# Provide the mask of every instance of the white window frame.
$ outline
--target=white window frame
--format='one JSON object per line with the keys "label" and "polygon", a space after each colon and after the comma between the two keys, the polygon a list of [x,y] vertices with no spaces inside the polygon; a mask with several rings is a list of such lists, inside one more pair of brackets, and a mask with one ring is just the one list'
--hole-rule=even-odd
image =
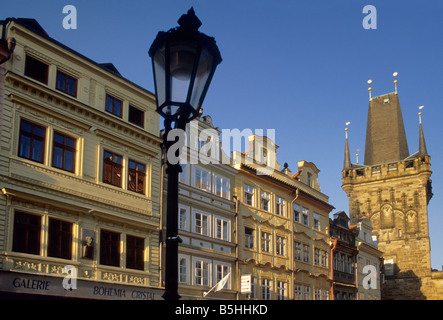
{"label": "white window frame", "polygon": [[[211,286],[212,280],[212,262],[211,260],[199,257],[193,257],[192,260],[192,283],[193,285],[204,286],[208,287]],[[197,272],[200,268],[202,271],[202,275],[197,277]],[[201,281],[197,282],[200,277],[201,277]],[[207,277],[206,282],[205,280],[205,276]],[[205,272],[205,267],[207,267],[207,269]]]}
{"label": "white window frame", "polygon": [[271,300],[272,286],[272,280],[267,278],[262,278],[261,285],[261,299],[264,300]]}
{"label": "white window frame", "polygon": [[[214,215],[213,217],[214,225],[214,238],[221,239],[221,240],[230,241],[231,239],[231,220],[229,219]],[[219,223],[221,223],[221,235],[219,235]]]}
{"label": "white window frame", "polygon": [[[220,281],[229,273],[231,273],[231,276],[229,276],[228,280],[223,288],[224,289],[231,289],[232,274],[231,271],[231,265],[228,263],[214,260],[213,263],[213,276],[214,282],[212,285],[214,286]],[[221,279],[218,274],[219,272],[219,268],[222,268],[222,272]]]}
{"label": "white window frame", "polygon": [[313,212],[313,217],[314,229],[319,230],[321,230],[320,217],[319,213],[315,212]]}
{"label": "white window frame", "polygon": [[[207,192],[211,192],[211,171],[205,169],[205,168],[196,165],[192,165],[192,186],[200,190],[206,191]],[[204,174],[206,174],[208,178],[207,186],[205,187],[204,188],[205,182],[203,178]],[[197,178],[197,171],[201,171],[201,175],[199,180],[195,179]],[[198,181],[199,185],[197,187],[197,183]]]}
{"label": "white window frame", "polygon": [[[191,231],[190,230],[190,207],[188,206],[183,205],[179,204],[178,225],[179,230]],[[184,219],[183,217],[184,215]]]}
{"label": "white window frame", "polygon": [[[263,211],[271,212],[271,195],[269,192],[262,190],[261,189],[260,196],[260,209],[265,210]],[[262,201],[267,201],[267,209],[265,209],[264,202]]]}
{"label": "white window frame", "polygon": [[[184,284],[190,284],[190,276],[189,278],[190,272],[190,257],[186,255],[179,254],[178,261],[179,261],[178,265],[179,263],[178,269],[179,267],[178,274],[178,282]],[[185,268],[184,273],[184,275],[183,276],[181,261],[185,261],[184,268]],[[183,282],[183,278],[184,276],[184,280]]]}
{"label": "white window frame", "polygon": [[[248,249],[255,249],[255,243],[256,233],[256,229],[248,227],[245,227],[245,231],[244,234],[245,238],[244,239],[245,243],[244,247]],[[252,231],[252,234],[246,234],[246,228]]]}
{"label": "white window frame", "polygon": [[287,282],[285,281],[277,281],[277,300],[287,300]]}
{"label": "white window frame", "polygon": [[[230,183],[231,183],[230,179],[224,176],[217,173],[213,173],[213,194],[214,194],[226,199],[230,199]],[[220,182],[221,194],[217,194],[217,186],[219,180]]]}
{"label": "white window frame", "polygon": [[301,217],[301,206],[295,203],[293,205],[293,209],[294,221],[300,223]]}
{"label": "white window frame", "polygon": [[280,256],[285,256],[286,254],[286,237],[278,235],[276,237],[276,254]]}
{"label": "white window frame", "polygon": [[[208,213],[200,210],[197,210],[193,209],[193,214],[192,212],[193,220],[193,226],[192,231],[195,233],[210,237],[211,235],[211,214]],[[203,222],[203,217],[206,217],[206,232],[203,231],[205,231],[205,227],[203,224],[200,226],[197,225],[197,216],[199,215],[203,216],[202,217],[201,221]],[[197,228],[202,228],[199,232]]]}
{"label": "white window frame", "polygon": [[276,198],[275,213],[280,216],[284,217],[286,216],[285,209],[286,208],[285,201],[283,198],[276,196]]}
{"label": "white window frame", "polygon": [[261,231],[261,251],[264,252],[269,253],[271,252],[272,244],[272,234],[268,232],[264,231]]}
{"label": "white window frame", "polygon": [[[255,204],[255,188],[247,184],[244,184],[244,188],[243,201],[246,205],[254,206]],[[247,199],[246,195],[249,195],[251,198],[251,203],[249,204],[246,199]]]}
{"label": "white window frame", "polygon": [[302,221],[301,221],[303,225],[308,226],[309,226],[309,209],[304,207],[302,207]]}

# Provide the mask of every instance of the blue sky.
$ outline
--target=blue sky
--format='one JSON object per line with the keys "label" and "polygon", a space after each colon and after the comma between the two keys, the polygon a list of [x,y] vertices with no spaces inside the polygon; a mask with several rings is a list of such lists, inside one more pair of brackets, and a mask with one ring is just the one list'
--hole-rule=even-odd
{"label": "blue sky", "polygon": [[[441,269],[443,265],[443,217],[441,212],[443,207],[443,166],[441,93],[443,85],[442,59],[443,43],[443,0],[300,0],[226,0],[222,1],[208,0],[193,1],[183,0],[131,0],[127,1],[101,0],[31,1],[15,0],[1,3],[0,19],[11,17],[36,18],[51,37],[97,62],[112,62],[124,77],[153,92],[154,88],[148,50],[158,31],[165,31],[176,26],[178,18],[192,6],[203,24],[200,31],[216,38],[223,60],[217,70],[203,106],[204,113],[212,116],[215,126],[227,129],[276,129],[276,144],[280,146],[277,154],[280,165],[287,162],[292,172],[297,170],[297,161],[304,160],[314,162],[320,170],[319,183],[337,211],[343,210],[349,213],[347,197],[341,187],[341,172],[343,161],[345,122],[350,121],[349,140],[353,163],[356,150],[360,149],[359,163],[363,163],[368,101],[367,80],[372,79],[373,97],[394,91],[392,72],[398,71],[398,90],[410,153],[418,151],[418,107],[423,104],[423,123],[428,151],[431,155],[433,188],[434,196],[428,206],[432,267]],[[63,29],[63,7],[69,4],[77,8],[77,30]],[[377,30],[363,29],[362,22],[366,15],[362,11],[367,4],[377,8]]]}

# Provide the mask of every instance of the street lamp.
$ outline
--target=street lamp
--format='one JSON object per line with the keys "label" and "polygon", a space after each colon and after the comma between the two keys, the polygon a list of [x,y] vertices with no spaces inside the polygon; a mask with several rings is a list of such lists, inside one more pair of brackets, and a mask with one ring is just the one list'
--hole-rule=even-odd
{"label": "street lamp", "polygon": [[[208,36],[198,31],[201,24],[192,7],[186,14],[182,15],[178,21],[179,26],[166,32],[159,32],[149,50],[149,55],[152,59],[157,107],[157,112],[164,117],[165,132],[163,137],[167,155],[168,148],[176,142],[166,140],[170,129],[178,129],[185,130],[186,124],[199,115],[202,104],[216,68],[222,59],[214,38]],[[168,176],[166,230],[166,243],[165,292],[163,296],[164,300],[178,300],[180,296],[177,291],[178,285],[178,244],[181,240],[178,235],[178,176],[181,169],[178,161],[169,162],[166,158],[167,167],[166,172]]]}

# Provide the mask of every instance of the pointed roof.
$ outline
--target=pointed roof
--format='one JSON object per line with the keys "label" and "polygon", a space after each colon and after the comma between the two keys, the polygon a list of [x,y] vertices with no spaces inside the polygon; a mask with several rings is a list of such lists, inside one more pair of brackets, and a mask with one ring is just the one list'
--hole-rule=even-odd
{"label": "pointed roof", "polygon": [[403,160],[409,156],[409,151],[404,127],[401,109],[399,99],[397,93],[391,93],[380,96],[371,98],[369,104],[367,123],[364,164],[369,166],[379,164]]}
{"label": "pointed roof", "polygon": [[344,161],[343,170],[346,170],[351,169],[351,161],[349,149],[348,138],[347,131],[347,127],[346,129],[345,128],[346,132],[345,146]]}
{"label": "pointed roof", "polygon": [[420,118],[419,125],[419,155],[428,155],[425,141],[422,124],[421,117],[421,111],[419,114]]}

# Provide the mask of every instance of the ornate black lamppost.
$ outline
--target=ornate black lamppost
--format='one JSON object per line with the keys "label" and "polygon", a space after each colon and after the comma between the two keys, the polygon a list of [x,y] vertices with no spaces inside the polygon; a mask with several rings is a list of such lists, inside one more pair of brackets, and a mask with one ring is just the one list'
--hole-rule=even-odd
{"label": "ornate black lamppost", "polygon": [[[164,117],[165,132],[163,137],[166,153],[175,142],[166,140],[170,129],[186,130],[186,124],[197,117],[216,68],[222,59],[214,38],[208,36],[198,31],[201,24],[192,8],[178,20],[179,26],[166,32],[159,32],[149,50],[149,54],[152,59],[157,105],[157,112]],[[178,236],[178,176],[181,169],[179,162],[174,160],[179,157],[175,157],[171,162],[166,158],[167,167],[166,172],[168,176],[166,230],[166,246],[165,291],[163,298],[167,300],[178,300],[180,296],[177,291],[178,285],[178,244],[181,240]]]}

